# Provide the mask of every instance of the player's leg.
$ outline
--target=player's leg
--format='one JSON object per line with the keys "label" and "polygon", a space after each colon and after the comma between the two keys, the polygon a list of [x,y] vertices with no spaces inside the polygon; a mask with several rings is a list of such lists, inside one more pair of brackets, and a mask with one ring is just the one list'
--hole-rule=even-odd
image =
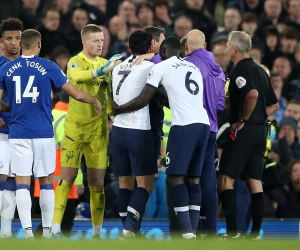
{"label": "player's leg", "polygon": [[214,235],[216,234],[217,224],[218,202],[217,186],[216,179],[215,161],[216,149],[216,133],[210,132],[210,134],[207,145],[203,167],[200,179],[201,194],[202,198],[201,205],[201,209],[205,217],[204,226],[207,233]]}
{"label": "player's leg", "polygon": [[33,175],[39,179],[40,187],[40,197],[39,201],[41,210],[42,217],[43,237],[46,238],[50,238],[52,235],[51,230],[52,222],[54,211],[54,201],[55,203],[53,184],[53,174],[55,170],[55,154],[56,156],[55,147],[55,142],[54,138],[42,138],[38,139],[32,139],[33,149]]}
{"label": "player's leg", "polygon": [[78,169],[80,164],[84,145],[80,139],[81,133],[71,137],[65,134],[62,143],[61,148],[61,177],[57,187],[55,191],[55,200],[54,213],[52,227],[52,232],[54,236],[61,237],[61,224],[70,191],[78,173]]}
{"label": "player's leg", "polygon": [[115,176],[119,178],[118,203],[118,209],[119,213],[123,226],[123,228],[127,217],[127,209],[132,193],[133,188],[134,190],[134,177],[132,176],[130,160],[128,154],[128,152],[125,147],[123,143],[124,138],[124,134],[125,129],[113,126],[112,127],[110,145],[110,150],[113,160],[113,172]]}
{"label": "player's leg", "polygon": [[123,232],[125,236],[131,235],[135,233],[139,234],[140,228],[140,223],[143,217],[148,199],[154,187],[154,175],[157,171],[157,160],[154,150],[152,132],[149,130],[146,131],[142,130],[126,129],[124,135],[124,141],[128,152],[131,165],[131,171],[133,176],[136,176],[137,186],[133,191],[132,195],[127,208],[127,216]]}
{"label": "player's leg", "polygon": [[[201,190],[201,183],[199,184],[200,177],[202,173],[203,166],[207,150],[207,143],[210,135],[209,126],[204,124],[192,124],[187,126],[185,134],[186,134],[186,138],[194,138],[190,142],[191,147],[188,149],[193,152],[187,172],[186,181],[189,198],[189,210],[191,225],[195,236],[198,226],[200,215],[201,197],[202,199]],[[210,156],[212,163],[214,158],[215,152],[215,143],[213,143],[213,154]],[[197,142],[193,145],[193,141]]]}
{"label": "player's leg", "polygon": [[28,139],[9,139],[10,150],[11,154],[11,168],[12,172],[16,177],[16,201],[21,224],[25,234],[25,239],[29,238],[33,238],[32,226],[31,215],[31,205],[32,207],[30,192],[31,177],[32,173],[33,155],[33,151],[32,140]]}
{"label": "player's leg", "polygon": [[15,179],[16,178],[12,177],[10,166],[10,151],[8,137],[6,134],[0,134],[0,162],[1,160],[0,169],[0,200],[1,222],[1,231],[0,238],[6,238],[11,237],[12,233],[11,227],[14,216],[16,205],[16,186]]}
{"label": "player's leg", "polygon": [[87,168],[88,181],[90,193],[90,205],[92,221],[93,230],[92,235],[101,237],[101,230],[103,222],[105,204],[104,183],[104,179],[109,160],[108,157],[108,133],[104,131],[103,134],[106,136],[96,136],[91,139],[89,143],[87,143],[83,149],[84,154],[86,162]]}

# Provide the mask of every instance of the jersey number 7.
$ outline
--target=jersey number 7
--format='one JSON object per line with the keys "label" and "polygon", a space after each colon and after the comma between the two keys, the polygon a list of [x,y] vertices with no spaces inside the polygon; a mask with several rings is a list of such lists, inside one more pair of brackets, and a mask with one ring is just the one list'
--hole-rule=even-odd
{"label": "jersey number 7", "polygon": [[126,70],[128,71],[120,71],[119,70],[118,75],[123,75],[123,76],[118,85],[116,91],[116,95],[119,95],[119,92],[122,85],[125,80],[131,72],[132,71]]}
{"label": "jersey number 7", "polygon": [[[35,76],[30,76],[25,88],[23,95],[21,93],[21,76],[15,76],[14,75],[13,80],[16,84],[16,89],[15,87],[16,94],[15,92],[16,102],[17,104],[21,104],[22,100],[22,96],[24,98],[32,98],[32,103],[36,103],[37,99],[38,95],[39,97],[39,92],[37,91],[37,87],[32,87],[35,78]],[[32,88],[32,92],[29,91],[31,91],[31,87]]]}

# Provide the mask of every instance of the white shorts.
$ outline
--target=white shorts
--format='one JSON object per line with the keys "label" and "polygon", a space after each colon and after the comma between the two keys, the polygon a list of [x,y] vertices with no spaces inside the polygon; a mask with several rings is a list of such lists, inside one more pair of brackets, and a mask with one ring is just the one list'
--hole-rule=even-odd
{"label": "white shorts", "polygon": [[36,177],[45,177],[50,175],[54,173],[55,169],[56,152],[55,151],[55,142],[54,138],[42,138],[38,139],[9,139],[10,150],[11,154],[11,169],[12,173],[16,176],[29,176],[33,175]]}
{"label": "white shorts", "polygon": [[12,175],[10,167],[10,152],[8,136],[7,134],[0,133],[0,174],[7,175],[11,177],[14,177],[14,175]]}

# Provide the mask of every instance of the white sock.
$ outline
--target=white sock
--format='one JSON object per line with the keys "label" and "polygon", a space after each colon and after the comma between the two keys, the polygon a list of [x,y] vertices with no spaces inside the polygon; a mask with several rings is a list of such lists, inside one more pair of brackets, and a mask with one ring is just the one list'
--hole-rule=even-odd
{"label": "white sock", "polygon": [[59,232],[61,232],[61,225],[59,224],[52,224],[52,233],[55,234]]}
{"label": "white sock", "polygon": [[103,227],[99,226],[93,226],[93,229],[92,236],[97,235],[101,235],[101,228]]}
{"label": "white sock", "polygon": [[0,209],[1,211],[2,199],[3,191],[1,189],[0,191]]}
{"label": "white sock", "polygon": [[30,227],[26,228],[24,228],[24,238],[26,239],[35,237],[34,236],[32,230],[32,228]]}
{"label": "white sock", "polygon": [[52,234],[51,229],[51,227],[43,227],[43,238],[51,238]]}
{"label": "white sock", "polygon": [[7,238],[11,236],[12,234],[12,220],[14,217],[16,205],[16,193],[15,191],[5,190],[3,192],[2,198],[1,217],[1,238]]}
{"label": "white sock", "polygon": [[196,238],[196,235],[192,233],[186,233],[181,235],[184,237],[182,238],[187,239],[191,239]]}
{"label": "white sock", "polygon": [[[32,203],[29,190],[25,189],[17,189],[16,194],[16,200],[19,217],[22,225],[22,228],[32,228],[31,213],[31,209]],[[31,232],[32,234],[32,229]]]}
{"label": "white sock", "polygon": [[39,201],[41,209],[42,218],[42,222],[43,228],[46,227],[50,228],[52,226],[52,222],[54,213],[54,209],[55,199],[54,190],[49,190],[41,189],[40,192],[40,197]]}

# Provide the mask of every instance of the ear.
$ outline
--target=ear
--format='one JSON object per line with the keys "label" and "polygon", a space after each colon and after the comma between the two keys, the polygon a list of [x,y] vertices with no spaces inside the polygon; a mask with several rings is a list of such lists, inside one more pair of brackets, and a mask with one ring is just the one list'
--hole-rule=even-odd
{"label": "ear", "polygon": [[131,55],[132,53],[132,52],[129,46],[128,45],[128,50]]}
{"label": "ear", "polygon": [[5,43],[4,42],[3,38],[0,38],[0,39],[1,44]]}
{"label": "ear", "polygon": [[38,42],[38,47],[40,50],[41,46],[41,42],[42,41]]}
{"label": "ear", "polygon": [[208,48],[207,47],[207,43],[205,41],[204,43],[204,49]]}
{"label": "ear", "polygon": [[20,40],[19,45],[22,50],[22,44]]}
{"label": "ear", "polygon": [[151,48],[155,48],[156,43],[155,39],[152,39],[151,44],[150,50]]}
{"label": "ear", "polygon": [[186,41],[185,46],[185,50],[188,51],[188,45]]}

